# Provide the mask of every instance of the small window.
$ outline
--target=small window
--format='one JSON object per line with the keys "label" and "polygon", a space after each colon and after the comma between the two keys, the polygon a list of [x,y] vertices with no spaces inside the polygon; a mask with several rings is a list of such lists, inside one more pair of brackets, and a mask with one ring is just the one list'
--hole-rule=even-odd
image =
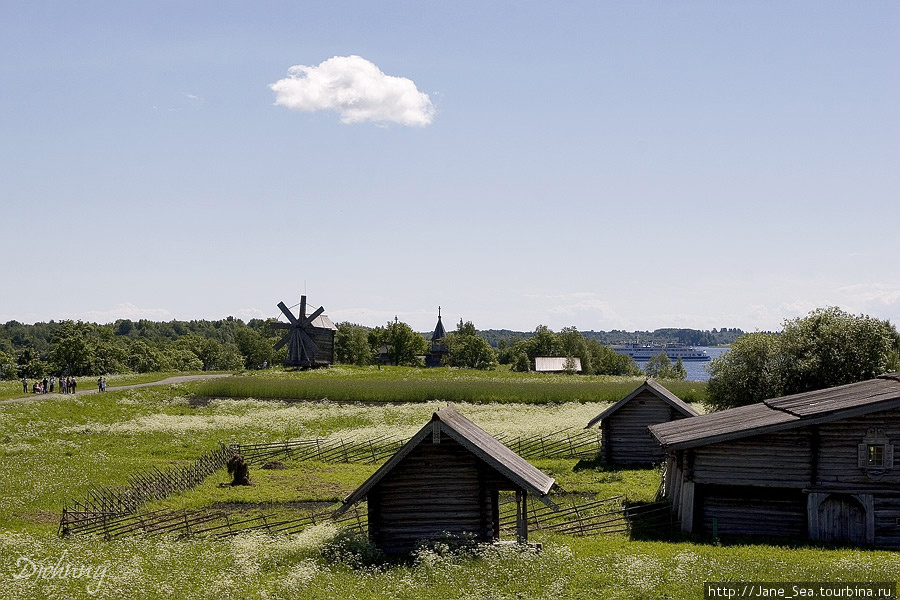
{"label": "small window", "polygon": [[888,470],[892,470],[894,465],[894,446],[890,442],[882,428],[871,428],[858,446],[858,466],[866,472],[867,476],[881,475]]}
{"label": "small window", "polygon": [[867,444],[866,455],[866,467],[871,468],[883,468],[885,465],[884,456],[885,458],[885,445],[881,444]]}

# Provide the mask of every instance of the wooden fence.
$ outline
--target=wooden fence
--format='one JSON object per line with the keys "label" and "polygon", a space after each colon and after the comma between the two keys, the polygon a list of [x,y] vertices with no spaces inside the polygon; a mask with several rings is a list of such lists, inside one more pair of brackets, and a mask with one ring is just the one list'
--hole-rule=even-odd
{"label": "wooden fence", "polygon": [[[255,465],[278,459],[317,460],[324,462],[365,463],[377,463],[395,454],[408,440],[386,435],[370,439],[329,439],[321,438],[286,440],[277,442],[248,444],[236,443],[229,445],[236,453],[240,453],[249,464]],[[523,457],[538,458],[592,458],[598,455],[600,446],[599,430],[585,430],[569,428],[548,434],[531,436],[496,436],[502,443]]]}
{"label": "wooden fence", "polygon": [[298,533],[311,526],[325,522],[332,522],[340,526],[365,530],[367,525],[367,516],[365,510],[355,506],[336,520],[330,518],[332,510],[317,512],[310,511],[306,514],[295,518],[279,521],[274,514],[264,514],[246,517],[238,517],[224,510],[186,509],[176,510],[166,509],[150,512],[129,514],[113,513],[92,513],[78,514],[71,511],[64,514],[63,519],[67,526],[65,532],[88,536],[100,536],[106,539],[112,539],[137,535],[158,536],[166,535],[180,537],[192,536],[215,537],[227,537],[250,531],[287,534]]}
{"label": "wooden fence", "polygon": [[[171,533],[180,535],[228,533],[252,528],[289,532],[298,531],[325,518],[311,513],[308,517],[273,524],[266,515],[238,522],[231,521],[224,511],[161,511],[139,514],[140,509],[150,501],[165,499],[171,494],[190,490],[202,483],[209,475],[224,467],[232,456],[240,453],[248,464],[258,466],[275,459],[308,460],[350,463],[378,463],[393,455],[407,440],[387,435],[366,440],[313,438],[267,443],[223,445],[203,455],[188,466],[172,466],[165,470],[155,468],[127,476],[128,485],[119,486],[91,486],[84,497],[70,501],[63,508],[58,531],[60,535],[80,534],[91,535],[99,534],[109,538],[140,533],[153,534]],[[566,429],[544,435],[528,436],[497,436],[501,441],[522,456],[534,458],[572,458],[595,457],[599,451],[599,433],[593,430]],[[356,510],[342,522],[354,519],[357,527],[364,528],[364,517]],[[535,525],[539,530],[548,517],[542,519],[540,509],[533,508]]]}
{"label": "wooden fence", "polygon": [[[580,535],[590,535],[635,532],[642,532],[655,529],[670,529],[674,524],[668,502],[640,503],[628,503],[624,496],[616,496],[608,498],[578,503],[573,496],[568,503],[560,503],[556,509],[539,503],[530,497],[527,513],[529,530],[548,530],[562,533]],[[516,527],[516,509],[514,500],[508,499],[500,505],[500,532],[514,532]]]}
{"label": "wooden fence", "polygon": [[599,454],[600,446],[600,434],[599,429],[587,430],[583,429],[568,428],[544,435],[524,436],[509,436],[501,434],[495,437],[505,445],[521,456],[528,458],[594,458]]}
{"label": "wooden fence", "polygon": [[163,499],[174,493],[185,491],[192,489],[201,483],[215,471],[226,466],[227,462],[235,454],[234,447],[220,445],[220,447],[201,456],[191,464],[186,466],[172,466],[163,471],[155,467],[150,471],[134,473],[127,477],[128,485],[120,486],[91,486],[83,498],[72,500],[64,506],[58,532],[61,536],[76,533],[90,527],[99,520],[103,521],[134,514],[148,502]]}
{"label": "wooden fence", "polygon": [[257,465],[277,459],[314,460],[325,462],[356,463],[374,463],[382,461],[395,453],[406,441],[390,436],[383,436],[366,440],[325,439],[321,438],[287,440],[278,442],[253,444],[233,443],[229,448],[242,455],[248,464]]}

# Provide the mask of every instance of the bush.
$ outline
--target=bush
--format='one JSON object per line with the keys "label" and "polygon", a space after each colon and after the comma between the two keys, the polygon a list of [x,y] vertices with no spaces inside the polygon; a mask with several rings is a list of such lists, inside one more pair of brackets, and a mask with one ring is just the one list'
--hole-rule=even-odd
{"label": "bush", "polygon": [[356,529],[343,529],[333,539],[325,544],[321,551],[322,558],[334,563],[341,562],[353,568],[378,564],[383,560],[383,555],[368,538],[366,534]]}

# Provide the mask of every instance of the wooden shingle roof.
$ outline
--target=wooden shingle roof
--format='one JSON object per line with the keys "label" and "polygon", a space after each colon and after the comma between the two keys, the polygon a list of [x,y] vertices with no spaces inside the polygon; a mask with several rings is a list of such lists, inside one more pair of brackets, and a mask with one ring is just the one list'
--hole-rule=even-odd
{"label": "wooden shingle roof", "polygon": [[502,443],[456,411],[451,405],[433,414],[431,421],[416,434],[392,457],[358,488],[343,500],[335,515],[341,514],[354,504],[366,497],[369,491],[394,468],[417,446],[434,433],[435,427],[468,450],[483,462],[517,486],[536,497],[546,504],[553,506],[547,495],[555,485],[555,480],[542,472]]}
{"label": "wooden shingle roof", "polygon": [[674,449],[693,447],[840,419],[900,407],[900,373],[892,373],[871,380],[777,398],[746,406],[734,408],[686,419],[650,426],[650,431],[665,448]]}
{"label": "wooden shingle roof", "polygon": [[647,379],[642,385],[592,419],[584,429],[590,428],[610,416],[636,397],[645,391],[649,391],[659,398],[667,403],[679,412],[687,417],[692,417],[698,415],[697,411],[676,396],[663,386],[652,379]]}

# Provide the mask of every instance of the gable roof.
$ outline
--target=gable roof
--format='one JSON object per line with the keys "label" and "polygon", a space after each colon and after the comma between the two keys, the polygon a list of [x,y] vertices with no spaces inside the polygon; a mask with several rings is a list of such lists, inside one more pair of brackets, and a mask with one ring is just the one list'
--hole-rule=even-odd
{"label": "gable roof", "polygon": [[891,373],[866,381],[772,399],[751,405],[734,408],[686,419],[650,426],[650,431],[666,449],[679,449],[699,446],[841,419],[900,407],[900,373]]}
{"label": "gable roof", "polygon": [[[535,372],[548,372],[565,371],[567,358],[565,357],[535,357]],[[582,369],[580,358],[574,357],[574,370],[579,373]]]}
{"label": "gable roof", "polygon": [[335,511],[334,516],[339,515],[366,496],[371,489],[393,469],[414,449],[424,440],[432,434],[436,422],[441,431],[457,442],[490,467],[546,504],[553,506],[547,496],[550,491],[555,485],[555,480],[542,472],[500,442],[495,438],[457,412],[451,405],[433,414],[431,421],[409,440],[401,449],[358,488],[343,500],[342,506]]}
{"label": "gable roof", "polygon": [[337,327],[335,325],[328,316],[323,313],[319,316],[314,319],[310,322],[311,327],[315,328],[326,329],[337,331]]}
{"label": "gable roof", "polygon": [[694,408],[687,404],[663,386],[652,379],[647,379],[642,385],[592,419],[584,429],[590,428],[610,416],[643,392],[648,391],[660,399],[668,403],[671,407],[687,417],[697,416],[699,414]]}

